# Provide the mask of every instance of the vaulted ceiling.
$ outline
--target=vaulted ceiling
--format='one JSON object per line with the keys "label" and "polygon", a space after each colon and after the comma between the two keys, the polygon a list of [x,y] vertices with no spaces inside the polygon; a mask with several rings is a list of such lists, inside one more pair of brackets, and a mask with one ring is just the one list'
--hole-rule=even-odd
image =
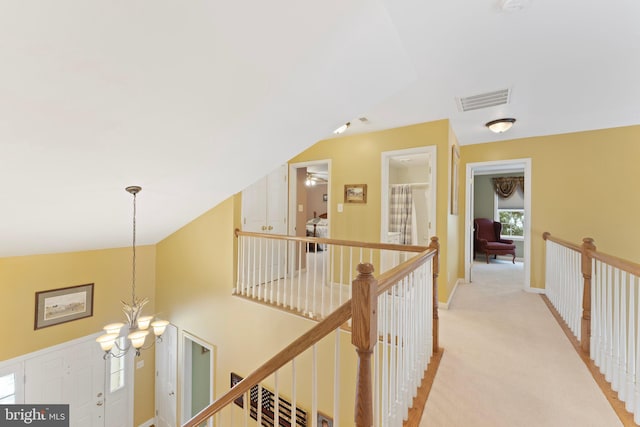
{"label": "vaulted ceiling", "polygon": [[[354,123],[347,132],[364,132],[447,118],[462,144],[640,124],[640,24],[640,3],[636,0],[581,1],[507,0],[416,1],[412,0],[239,1],[91,0],[0,1],[0,256],[118,247],[130,244],[131,197],[123,188],[135,184],[144,187],[138,198],[138,242],[155,243],[322,138],[331,138],[333,129],[348,121]],[[511,90],[508,104],[466,112],[460,112],[456,99],[501,89]],[[517,117],[516,125],[505,135],[491,134],[483,123],[499,117]],[[357,118],[366,117],[370,123],[362,124]]]}

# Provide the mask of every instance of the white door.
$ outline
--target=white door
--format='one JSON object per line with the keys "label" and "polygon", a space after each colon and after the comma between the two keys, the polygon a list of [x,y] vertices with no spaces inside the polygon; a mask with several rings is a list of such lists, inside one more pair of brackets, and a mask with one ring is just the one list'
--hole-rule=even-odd
{"label": "white door", "polygon": [[105,365],[100,348],[92,339],[69,347],[45,353],[26,360],[25,365],[25,404],[70,404],[70,427],[105,427],[105,410],[104,387]]}
{"label": "white door", "polygon": [[[275,234],[287,234],[287,165],[282,165],[262,179],[250,186],[242,192],[242,231]],[[245,251],[245,265],[253,266],[248,273],[255,285],[274,280],[283,275],[286,256],[286,248],[276,246],[284,243],[264,240],[252,243],[254,244]]]}
{"label": "white door", "polygon": [[267,228],[268,232],[274,234],[287,234],[287,166],[283,165],[271,173],[267,177],[267,193],[268,197],[266,210]]}
{"label": "white door", "polygon": [[175,427],[177,419],[176,414],[177,404],[176,395],[177,373],[177,328],[170,323],[162,336],[162,341],[156,344],[156,390],[155,394],[156,420],[157,427]]}

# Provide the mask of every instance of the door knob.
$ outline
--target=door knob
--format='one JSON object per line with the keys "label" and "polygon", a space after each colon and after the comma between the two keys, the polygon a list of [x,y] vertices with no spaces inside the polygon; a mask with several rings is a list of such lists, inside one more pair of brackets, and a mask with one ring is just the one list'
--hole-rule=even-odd
{"label": "door knob", "polygon": [[103,401],[99,401],[95,404],[98,406],[103,406]]}
{"label": "door knob", "polygon": [[101,393],[100,391],[97,395],[97,397],[102,397],[103,395],[102,391]]}
{"label": "door knob", "polygon": [[268,230],[272,230],[274,228],[272,226],[268,226]]}
{"label": "door knob", "polygon": [[171,391],[169,394],[169,396],[174,396],[175,395],[174,391]]}
{"label": "door knob", "polygon": [[262,226],[262,230],[264,231],[268,229],[267,228],[266,226]]}

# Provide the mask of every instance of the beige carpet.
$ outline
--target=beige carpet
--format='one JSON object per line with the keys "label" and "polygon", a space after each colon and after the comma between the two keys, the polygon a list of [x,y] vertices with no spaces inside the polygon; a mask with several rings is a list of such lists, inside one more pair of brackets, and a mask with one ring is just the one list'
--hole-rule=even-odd
{"label": "beige carpet", "polygon": [[440,342],[445,351],[419,426],[448,427],[580,426],[608,427],[622,425],[593,379],[539,295],[522,291],[522,265],[499,260],[491,260],[491,264],[475,263],[473,270],[473,284],[460,284],[449,310],[440,310]]}

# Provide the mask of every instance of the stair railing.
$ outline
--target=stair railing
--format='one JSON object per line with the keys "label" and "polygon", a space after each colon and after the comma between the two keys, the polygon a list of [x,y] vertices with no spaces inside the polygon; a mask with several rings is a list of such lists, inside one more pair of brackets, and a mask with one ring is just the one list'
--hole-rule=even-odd
{"label": "stair railing", "polygon": [[546,242],[546,274],[545,291],[551,303],[579,341],[581,350],[601,372],[628,412],[634,413],[634,422],[640,425],[640,265],[596,250],[593,238],[584,238],[582,245],[577,245],[544,233],[543,237]]}
{"label": "stair railing", "polygon": [[351,297],[351,284],[358,263],[372,263],[379,274],[398,265],[418,253],[425,251],[427,247],[362,242],[323,238],[303,237],[247,232],[235,230],[238,241],[238,257],[237,280],[233,294],[266,304],[273,305],[311,319],[320,320]]}
{"label": "stair railing", "polygon": [[[438,350],[437,291],[439,241],[434,236],[430,246],[419,254],[375,278],[372,264],[367,262],[358,264],[358,275],[352,283],[353,297],[328,314],[308,331],[243,379],[186,423],[183,427],[194,427],[213,416],[218,425],[233,425],[244,420],[244,425],[262,425],[264,418],[269,418],[267,424],[280,425],[280,418],[286,424],[319,427],[318,418],[320,401],[326,409],[327,396],[318,395],[318,372],[322,372],[324,377],[333,374],[332,408],[324,412],[332,412],[334,426],[341,425],[341,406],[346,401],[355,402],[354,420],[343,420],[344,425],[354,424],[359,427],[382,426],[401,426],[433,353]],[[341,343],[349,335],[340,328],[352,319],[351,343],[356,347],[357,357]],[[341,373],[341,363],[357,363],[357,378],[345,378]],[[284,414],[280,410],[281,396],[286,396],[290,405]],[[321,356],[322,351],[326,354],[333,352],[332,366],[321,365],[329,359]],[[355,385],[355,396],[341,396],[342,389],[349,389]],[[304,397],[300,393],[300,383],[308,384],[310,391]],[[274,397],[267,406],[261,399],[270,394]],[[297,364],[308,366],[302,371],[296,368]],[[242,400],[243,408],[233,407]],[[309,378],[296,378],[309,372]],[[304,408],[301,416],[297,408]]]}

